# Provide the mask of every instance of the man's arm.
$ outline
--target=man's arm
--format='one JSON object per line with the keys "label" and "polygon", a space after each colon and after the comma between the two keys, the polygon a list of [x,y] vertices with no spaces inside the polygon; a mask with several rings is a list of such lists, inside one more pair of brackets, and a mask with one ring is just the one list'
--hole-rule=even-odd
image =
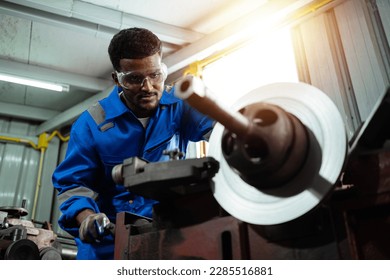
{"label": "man's arm", "polygon": [[60,227],[72,235],[79,236],[79,227],[84,220],[92,214],[100,212],[96,201],[99,194],[97,190],[93,187],[98,171],[98,160],[91,141],[93,138],[90,132],[87,124],[85,118],[78,121],[73,125],[66,155],[64,159],[56,169],[53,175],[53,184],[58,192],[57,196],[62,214],[59,220]]}

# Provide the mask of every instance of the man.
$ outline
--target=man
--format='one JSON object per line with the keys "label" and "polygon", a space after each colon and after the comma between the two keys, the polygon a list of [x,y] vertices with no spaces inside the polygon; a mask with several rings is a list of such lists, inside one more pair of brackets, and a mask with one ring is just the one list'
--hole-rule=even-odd
{"label": "man", "polygon": [[66,157],[53,173],[53,185],[59,192],[58,197],[62,214],[59,220],[59,226],[74,236],[78,247],[77,259],[113,259],[114,241],[112,236],[103,234],[102,229],[110,222],[114,223],[118,212],[126,211],[151,218],[153,205],[158,202],[127,192],[122,185],[115,185],[111,175],[112,168],[127,158],[136,156],[152,162],[168,160],[168,155],[163,155],[163,151],[178,148],[185,153],[188,141],[202,141],[211,131],[213,121],[191,108],[185,103],[164,90],[164,82],[167,76],[167,69],[162,63],[162,44],[158,37],[148,30],[140,28],[130,28],[121,31],[112,38],[108,51],[114,70],[112,77],[116,85],[111,94],[84,112],[72,126]]}

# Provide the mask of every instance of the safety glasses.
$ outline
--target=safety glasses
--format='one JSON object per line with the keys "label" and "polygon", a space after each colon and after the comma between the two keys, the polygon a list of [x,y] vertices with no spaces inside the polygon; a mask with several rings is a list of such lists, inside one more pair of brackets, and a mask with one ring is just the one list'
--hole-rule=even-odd
{"label": "safety glasses", "polygon": [[164,75],[161,69],[157,69],[146,74],[142,72],[134,71],[124,72],[120,72],[116,71],[117,78],[119,83],[123,88],[128,89],[135,87],[140,87],[144,84],[145,80],[147,80],[153,85],[159,84],[159,83],[163,82],[164,78]]}

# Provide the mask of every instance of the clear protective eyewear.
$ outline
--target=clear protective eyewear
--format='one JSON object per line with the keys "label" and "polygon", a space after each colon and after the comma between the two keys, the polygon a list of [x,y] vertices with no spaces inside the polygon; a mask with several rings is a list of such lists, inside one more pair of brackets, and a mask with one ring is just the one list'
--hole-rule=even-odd
{"label": "clear protective eyewear", "polygon": [[132,87],[138,86],[142,86],[144,84],[145,80],[147,80],[153,85],[159,84],[159,83],[163,82],[164,78],[164,76],[163,72],[159,69],[158,69],[148,74],[146,74],[137,71],[121,72],[116,71],[117,78],[119,83],[123,88],[128,89]]}

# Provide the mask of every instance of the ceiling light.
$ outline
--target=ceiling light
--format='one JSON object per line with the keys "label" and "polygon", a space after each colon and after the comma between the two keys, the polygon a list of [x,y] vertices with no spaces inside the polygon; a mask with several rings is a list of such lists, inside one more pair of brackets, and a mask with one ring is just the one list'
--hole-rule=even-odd
{"label": "ceiling light", "polygon": [[62,92],[63,91],[68,92],[69,90],[69,85],[60,84],[49,82],[37,80],[6,74],[0,74],[0,80],[13,83],[36,87],[50,90]]}

